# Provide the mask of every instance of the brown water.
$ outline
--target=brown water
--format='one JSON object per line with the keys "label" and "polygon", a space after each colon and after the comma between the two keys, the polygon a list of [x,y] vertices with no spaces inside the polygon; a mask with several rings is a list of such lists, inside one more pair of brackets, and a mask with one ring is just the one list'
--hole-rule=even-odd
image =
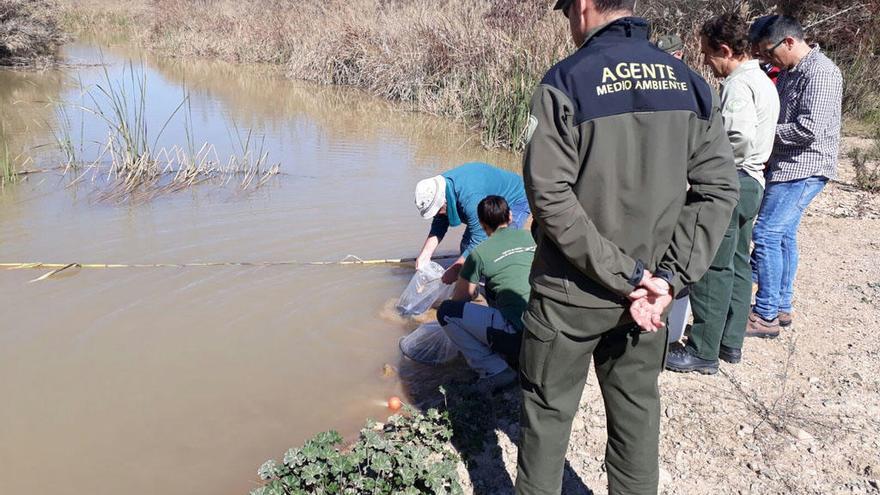
{"label": "brown water", "polygon": [[[389,308],[411,276],[411,268],[388,266],[333,266],[325,267],[245,267],[82,270],[56,280],[27,283],[44,272],[29,270],[0,271],[0,297],[4,310],[0,332],[0,494],[243,494],[257,484],[256,467],[322,430],[333,428],[352,438],[366,418],[385,419],[384,399],[402,392],[398,377],[383,377],[382,365],[400,361],[396,340],[414,325],[394,318]],[[428,228],[411,203],[414,182],[465,161],[481,160],[516,169],[516,158],[481,150],[477,136],[448,122],[402,111],[355,91],[312,86],[275,77],[265,69],[204,62],[143,58],[122,48],[70,45],[64,54],[73,67],[45,72],[0,72],[0,116],[4,140],[44,169],[59,163],[51,148],[34,148],[49,141],[58,121],[51,99],[80,103],[81,89],[104,80],[103,68],[89,64],[105,61],[112,80],[119,78],[128,59],[144,67],[151,124],[156,129],[180,101],[184,83],[191,94],[195,140],[215,143],[221,156],[231,151],[231,127],[266,137],[266,149],[284,173],[248,195],[209,185],[137,205],[96,203],[92,182],[73,185],[56,171],[37,174],[0,192],[0,262],[163,263],[222,261],[335,260],[352,253],[363,258],[414,257]],[[106,126],[72,111],[73,128],[87,156],[106,135]],[[183,145],[183,124],[176,118],[161,141],[163,146]],[[440,249],[451,253],[458,241],[451,235]]]}

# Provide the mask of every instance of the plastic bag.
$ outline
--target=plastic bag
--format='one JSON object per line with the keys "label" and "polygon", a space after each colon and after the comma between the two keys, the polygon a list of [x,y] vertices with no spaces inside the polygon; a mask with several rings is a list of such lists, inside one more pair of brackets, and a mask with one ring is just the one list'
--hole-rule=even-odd
{"label": "plastic bag", "polygon": [[453,360],[458,356],[459,350],[446,334],[439,322],[433,321],[422,325],[408,335],[400,339],[399,344],[401,351],[407,358],[420,363],[430,365],[441,365]]}
{"label": "plastic bag", "polygon": [[417,271],[402,294],[397,304],[397,308],[402,316],[420,315],[432,307],[435,303],[444,301],[450,297],[454,287],[443,283],[441,277],[445,271],[443,267],[433,261]]}

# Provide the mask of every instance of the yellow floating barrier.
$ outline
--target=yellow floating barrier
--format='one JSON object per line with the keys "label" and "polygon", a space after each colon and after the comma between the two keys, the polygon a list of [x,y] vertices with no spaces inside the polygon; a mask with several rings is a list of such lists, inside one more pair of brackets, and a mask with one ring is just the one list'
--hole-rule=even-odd
{"label": "yellow floating barrier", "polygon": [[[36,282],[45,280],[72,269],[108,269],[131,268],[182,268],[205,267],[228,267],[232,266],[251,267],[294,266],[325,266],[403,264],[416,262],[414,258],[374,259],[362,259],[353,255],[349,255],[338,261],[298,261],[254,262],[208,262],[174,263],[133,264],[113,263],[83,263],[13,262],[0,263],[0,269],[10,270],[33,269],[47,269],[51,271],[30,282]],[[431,258],[435,260],[442,260],[455,259],[459,255],[445,255]]]}

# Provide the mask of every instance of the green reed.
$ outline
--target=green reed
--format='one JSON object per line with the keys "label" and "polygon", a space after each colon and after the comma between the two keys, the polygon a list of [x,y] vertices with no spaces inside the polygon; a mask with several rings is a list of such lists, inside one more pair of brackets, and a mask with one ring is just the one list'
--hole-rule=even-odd
{"label": "green reed", "polygon": [[[264,185],[270,177],[278,173],[280,164],[270,165],[264,145],[265,139],[258,143],[251,129],[243,136],[235,125],[234,137],[230,134],[235,152],[225,160],[220,159],[213,144],[205,143],[197,149],[191,109],[191,99],[188,89],[184,86],[181,100],[163,121],[156,132],[151,127],[148,112],[146,69],[128,63],[120,80],[113,80],[105,63],[102,82],[89,88],[81,86],[83,103],[75,107],[82,113],[91,115],[107,127],[108,137],[97,158],[88,165],[83,160],[83,120],[80,121],[80,138],[73,138],[71,115],[65,104],[58,105],[57,115],[59,124],[53,132],[56,145],[64,159],[64,172],[76,172],[75,184],[91,173],[93,180],[102,173],[110,183],[108,188],[100,194],[98,199],[116,201],[143,201],[210,181],[222,185],[230,183],[235,178],[242,178],[237,187],[243,190]],[[176,117],[182,118],[185,143],[167,148],[158,145],[168,127]]]}
{"label": "green reed", "polygon": [[0,151],[0,187],[5,187],[6,184],[17,182],[17,176],[13,161],[10,157],[9,152],[8,145],[4,142]]}

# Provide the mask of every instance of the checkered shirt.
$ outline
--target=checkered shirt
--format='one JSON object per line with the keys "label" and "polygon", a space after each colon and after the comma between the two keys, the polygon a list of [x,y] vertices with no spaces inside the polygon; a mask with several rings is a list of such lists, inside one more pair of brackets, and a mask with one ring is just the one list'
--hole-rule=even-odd
{"label": "checkered shirt", "polygon": [[836,178],[841,128],[841,111],[843,80],[839,68],[815,46],[794,68],[782,72],[777,82],[781,108],[773,151],[768,166],[768,182],[784,182],[816,176]]}

